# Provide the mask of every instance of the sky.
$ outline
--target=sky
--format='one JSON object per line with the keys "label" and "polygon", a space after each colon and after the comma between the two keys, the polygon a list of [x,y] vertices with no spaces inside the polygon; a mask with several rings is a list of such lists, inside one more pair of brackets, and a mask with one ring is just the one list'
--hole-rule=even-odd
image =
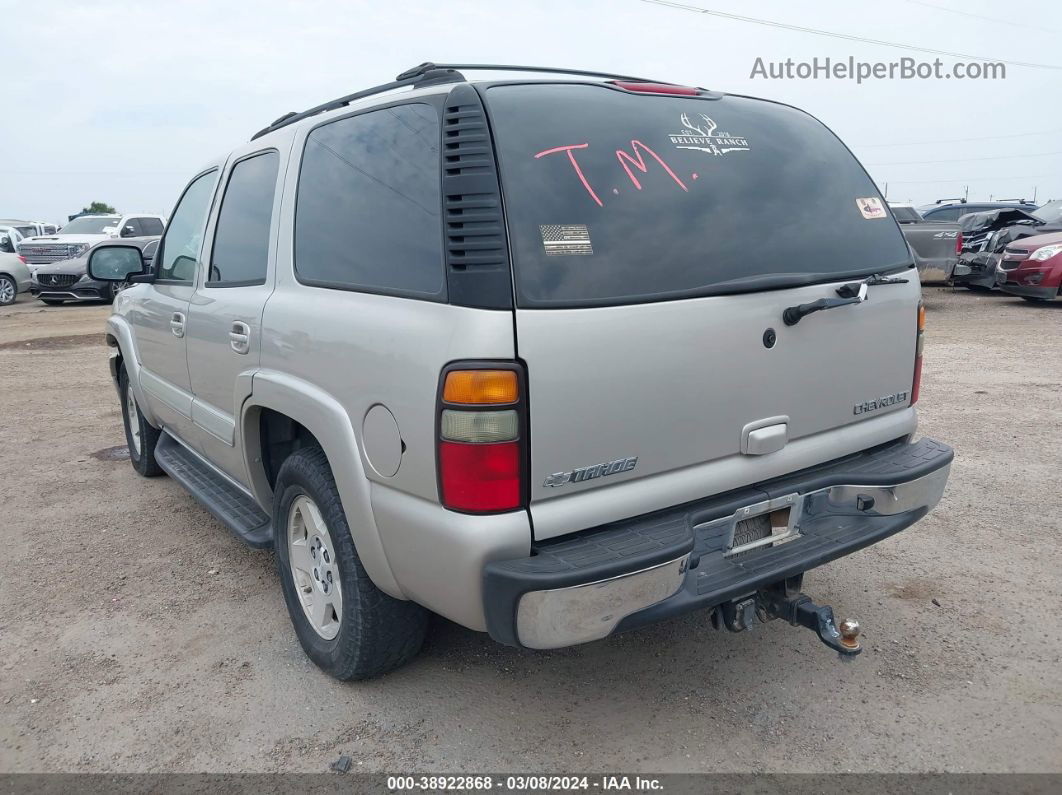
{"label": "sky", "polygon": [[[456,0],[364,2],[180,0],[173,2],[2,0],[4,124],[0,125],[0,216],[59,222],[96,199],[122,211],[168,214],[185,183],[204,162],[248,140],[253,133],[279,116],[379,83],[420,62],[517,63],[601,70],[780,100],[808,111],[832,128],[862,161],[890,200],[921,203],[965,194],[975,198],[1062,198],[1062,49],[1062,4],[1052,0],[1005,4],[988,0],[893,0],[874,3],[843,0],[676,1],[671,5],[643,0]],[[1008,64],[1003,80],[907,80],[765,79],[752,75],[756,60],[887,62],[906,58],[930,61],[940,56],[944,69],[972,60],[1027,62],[1049,68]],[[827,32],[967,55],[974,59],[929,54],[705,14],[693,7]]]}

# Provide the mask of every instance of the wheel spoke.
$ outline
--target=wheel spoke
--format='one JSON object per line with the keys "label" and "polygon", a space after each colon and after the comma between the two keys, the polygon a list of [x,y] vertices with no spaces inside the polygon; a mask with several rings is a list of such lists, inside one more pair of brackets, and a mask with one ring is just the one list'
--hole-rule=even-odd
{"label": "wheel spoke", "polygon": [[309,548],[306,540],[298,540],[292,542],[289,546],[289,553],[290,563],[292,568],[310,575],[313,567],[313,562],[309,552]]}
{"label": "wheel spoke", "polygon": [[327,537],[327,530],[326,525],[318,510],[316,505],[311,501],[307,500],[302,505],[300,510],[307,532],[310,536],[319,535],[323,535]]}
{"label": "wheel spoke", "polygon": [[327,618],[331,618],[331,602],[322,594],[316,591],[311,600],[309,617],[315,629],[319,630],[324,627]]}

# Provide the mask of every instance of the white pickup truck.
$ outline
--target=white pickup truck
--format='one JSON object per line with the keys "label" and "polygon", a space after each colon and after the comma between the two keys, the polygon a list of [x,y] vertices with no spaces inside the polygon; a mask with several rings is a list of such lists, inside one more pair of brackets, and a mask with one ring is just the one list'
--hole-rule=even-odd
{"label": "white pickup truck", "polygon": [[32,271],[39,266],[80,256],[98,242],[110,239],[162,235],[167,220],[163,216],[146,214],[126,215],[114,215],[82,216],[71,221],[51,235],[40,235],[26,239],[19,246],[19,251]]}

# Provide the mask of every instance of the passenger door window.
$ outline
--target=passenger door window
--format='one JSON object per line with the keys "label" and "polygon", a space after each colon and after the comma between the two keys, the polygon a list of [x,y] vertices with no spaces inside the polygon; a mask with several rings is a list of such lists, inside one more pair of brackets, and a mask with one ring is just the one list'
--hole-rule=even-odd
{"label": "passenger door window", "polygon": [[206,287],[233,287],[265,284],[267,269],[271,222],[280,157],[275,150],[240,160],[233,168],[227,184],[218,217]]}
{"label": "passenger door window", "polygon": [[156,277],[158,281],[191,283],[194,278],[202,248],[204,228],[210,207],[217,171],[212,170],[196,178],[188,187],[178,203],[160,247]]}
{"label": "passenger door window", "polygon": [[295,269],[299,281],[310,285],[438,300],[445,299],[442,243],[440,169],[440,128],[437,108],[424,103],[410,103],[377,110],[323,124],[310,132],[304,150],[298,190],[295,229]]}

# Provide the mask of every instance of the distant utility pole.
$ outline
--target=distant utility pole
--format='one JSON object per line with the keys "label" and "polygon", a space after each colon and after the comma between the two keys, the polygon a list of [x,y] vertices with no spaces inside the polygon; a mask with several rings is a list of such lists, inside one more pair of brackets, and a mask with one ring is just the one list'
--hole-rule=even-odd
{"label": "distant utility pole", "polygon": [[969,199],[968,198],[969,189],[968,185],[964,187],[964,201]]}
{"label": "distant utility pole", "polygon": [[1032,199],[1033,203],[1037,202],[1036,201],[1038,186],[1034,186],[1033,198]]}
{"label": "distant utility pole", "polygon": [[884,195],[887,200],[888,197],[888,183],[887,181],[884,185]]}

